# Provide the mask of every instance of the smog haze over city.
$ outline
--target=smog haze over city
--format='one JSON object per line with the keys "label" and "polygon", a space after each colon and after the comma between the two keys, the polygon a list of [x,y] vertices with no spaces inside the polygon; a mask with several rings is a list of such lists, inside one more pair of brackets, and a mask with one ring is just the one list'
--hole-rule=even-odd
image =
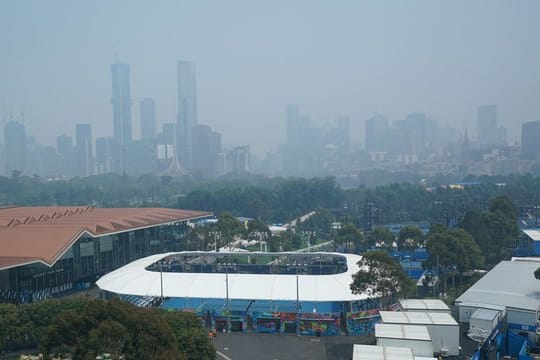
{"label": "smog haze over city", "polygon": [[[177,61],[190,61],[196,66],[196,123],[208,125],[221,136],[222,145],[249,145],[253,154],[260,158],[269,152],[280,152],[280,145],[295,142],[287,134],[287,105],[296,103],[300,114],[309,117],[310,127],[329,128],[340,118],[347,117],[347,154],[365,148],[366,120],[380,113],[391,123],[407,119],[408,114],[425,114],[424,118],[436,122],[446,136],[442,142],[461,141],[465,133],[473,141],[479,138],[477,122],[480,106],[496,106],[496,126],[503,128],[503,144],[518,144],[521,140],[521,123],[540,120],[540,42],[539,1],[480,1],[242,1],[225,1],[3,1],[0,5],[2,55],[0,59],[0,113],[4,124],[12,119],[25,125],[27,136],[33,136],[40,144],[55,146],[59,135],[75,136],[75,124],[91,124],[92,139],[113,135],[111,64],[121,62],[129,65],[133,140],[141,138],[139,102],[148,97],[155,101],[157,133],[165,123],[176,123],[178,110]],[[407,162],[428,157],[430,149],[416,153]],[[388,149],[368,149],[390,153]],[[306,141],[310,140],[308,133],[302,133]]]}

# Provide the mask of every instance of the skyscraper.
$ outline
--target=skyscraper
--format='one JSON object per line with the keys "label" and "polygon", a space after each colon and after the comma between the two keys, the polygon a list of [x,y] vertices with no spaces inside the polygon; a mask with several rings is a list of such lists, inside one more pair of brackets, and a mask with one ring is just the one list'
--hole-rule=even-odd
{"label": "skyscraper", "polygon": [[488,106],[481,106],[478,108],[477,131],[477,137],[479,145],[494,145],[497,141],[497,108],[493,104]]}
{"label": "skyscraper", "polygon": [[540,160],[540,143],[538,140],[540,137],[540,121],[533,121],[533,122],[522,123],[521,146],[521,158],[527,160]]}
{"label": "skyscraper", "polygon": [[310,176],[312,169],[312,158],[311,143],[314,138],[310,124],[310,117],[301,115],[299,106],[295,104],[288,104],[286,111],[286,141],[284,152],[284,170],[287,175],[291,175]]}
{"label": "skyscraper", "polygon": [[78,176],[84,177],[89,176],[93,174],[92,157],[92,149],[91,128],[90,124],[76,124],[76,151],[78,163]]}
{"label": "skyscraper", "polygon": [[10,121],[5,124],[4,129],[5,151],[6,174],[11,175],[13,171],[19,171],[23,173],[27,170],[26,157],[27,153],[26,148],[27,147],[26,140],[25,125],[15,121]]}
{"label": "skyscraper", "polygon": [[125,172],[124,165],[125,147],[132,139],[131,105],[130,88],[130,68],[128,64],[118,62],[111,65],[112,81],[112,95],[111,102],[113,109],[113,131],[115,146],[113,153],[113,158],[114,164],[112,169],[116,172],[121,173]]}
{"label": "skyscraper", "polygon": [[101,137],[96,139],[95,149],[96,153],[95,160],[96,158],[96,168],[97,174],[102,174],[111,172],[112,162],[112,150],[114,147],[114,139],[111,137]]}
{"label": "skyscraper", "polygon": [[193,151],[192,150],[193,158],[192,168],[195,173],[205,178],[212,178],[216,176],[218,155],[221,151],[221,134],[214,131],[207,125],[198,124],[192,127]]}
{"label": "skyscraper", "polygon": [[150,98],[144,98],[140,103],[140,123],[141,139],[144,140],[151,139],[155,138],[156,134],[156,108],[155,101]]}
{"label": "skyscraper", "polygon": [[383,152],[388,151],[387,142],[388,137],[389,139],[389,129],[388,120],[384,115],[377,114],[365,121],[365,148],[367,152]]}
{"label": "skyscraper", "polygon": [[57,145],[56,150],[59,157],[58,161],[59,163],[58,165],[60,174],[66,176],[70,177],[75,175],[78,170],[74,170],[74,159],[73,142],[71,136],[63,135],[59,135],[56,140]]}
{"label": "skyscraper", "polygon": [[197,122],[196,80],[196,72],[195,63],[188,61],[178,61],[177,66],[178,111],[177,116],[177,155],[180,162],[184,167],[191,168],[192,164],[192,138],[191,129]]}

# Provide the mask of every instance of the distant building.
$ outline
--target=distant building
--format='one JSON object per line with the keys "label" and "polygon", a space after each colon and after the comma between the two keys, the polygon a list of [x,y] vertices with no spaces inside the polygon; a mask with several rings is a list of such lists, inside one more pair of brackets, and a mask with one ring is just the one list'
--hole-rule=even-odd
{"label": "distant building", "polygon": [[92,160],[93,158],[92,145],[91,128],[90,124],[76,124],[76,150],[78,167],[78,171],[77,175],[83,177],[89,176],[93,174],[93,164]]}
{"label": "distant building", "polygon": [[60,174],[59,167],[59,155],[58,155],[55,147],[51,146],[44,146],[40,148],[39,157],[39,175],[43,177],[55,177]]}
{"label": "distant building", "polygon": [[389,133],[389,129],[388,120],[384,115],[377,114],[365,121],[365,148],[367,152],[374,152],[378,153],[388,151],[387,145],[387,141]]}
{"label": "distant building", "polygon": [[477,137],[479,145],[493,145],[497,143],[497,107],[493,105],[487,106],[481,106],[478,108],[477,131]]}
{"label": "distant building", "polygon": [[346,117],[339,117],[337,123],[336,145],[338,146],[340,159],[344,159],[350,152],[350,119]]}
{"label": "distant building", "polygon": [[192,138],[191,129],[197,122],[196,76],[196,68],[195,63],[188,61],[178,61],[177,66],[178,109],[177,118],[177,155],[180,162],[184,167],[191,168],[192,162]]}
{"label": "distant building", "polygon": [[113,156],[114,162],[113,170],[118,173],[124,173],[124,165],[125,147],[132,139],[131,99],[130,94],[130,68],[128,64],[118,62],[111,65],[112,81],[112,94],[111,103],[113,107],[113,119],[114,143],[115,147]]}
{"label": "distant building", "polygon": [[113,154],[114,142],[114,138],[110,137],[101,137],[96,139],[96,173],[101,174],[110,173],[112,170]]}
{"label": "distant building", "polygon": [[228,174],[240,175],[247,174],[251,172],[251,163],[250,148],[248,144],[247,146],[243,146],[235,147],[231,149],[221,152],[218,156],[218,175],[220,176]]}
{"label": "distant building", "polygon": [[221,151],[221,134],[218,133],[212,130],[210,126],[200,124],[192,126],[192,154],[193,158],[192,167],[192,172],[205,178],[212,178],[216,176],[217,172],[217,165],[218,155]]}
{"label": "distant building", "polygon": [[522,124],[521,145],[521,158],[527,160],[539,160],[540,156],[540,121],[534,121],[532,122],[527,122]]}
{"label": "distant building", "polygon": [[139,176],[145,174],[155,173],[157,169],[157,149],[154,142],[150,140],[141,140],[139,141],[133,141],[126,146],[125,163],[125,171],[132,176]]}
{"label": "distant building", "polygon": [[300,110],[298,105],[287,105],[286,116],[286,143],[284,149],[284,155],[283,162],[284,170],[287,175],[296,175],[305,176],[311,173],[312,168],[311,164],[312,160],[310,149],[310,141],[315,141],[311,134],[310,119],[308,116],[304,116],[300,114]]}
{"label": "distant building", "polygon": [[396,147],[397,145],[396,154],[409,158],[412,160],[406,162],[415,162],[424,159],[426,155],[426,117],[424,113],[413,113],[408,115],[405,120],[397,121],[394,124],[396,132],[395,133],[396,137],[393,142]]}
{"label": "distant building", "polygon": [[27,170],[26,157],[27,155],[26,146],[27,148],[25,126],[17,121],[10,121],[4,125],[4,133],[6,174],[9,176],[15,171],[23,173]]}
{"label": "distant building", "polygon": [[75,166],[74,150],[73,141],[71,136],[61,135],[56,138],[56,149],[58,156],[58,163],[59,173],[65,176],[70,177],[74,176],[76,172],[74,168]]}
{"label": "distant building", "polygon": [[148,139],[152,139],[156,137],[156,105],[154,100],[150,98],[144,98],[140,103],[140,123],[141,139],[144,140]]}

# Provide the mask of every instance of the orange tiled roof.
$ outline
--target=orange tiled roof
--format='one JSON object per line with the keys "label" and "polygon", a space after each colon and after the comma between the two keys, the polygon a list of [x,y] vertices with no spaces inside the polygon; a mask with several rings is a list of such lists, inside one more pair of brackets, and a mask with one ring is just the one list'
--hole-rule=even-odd
{"label": "orange tiled roof", "polygon": [[93,236],[98,236],[127,231],[175,221],[194,219],[209,216],[208,212],[160,208],[96,208],[89,206],[68,206],[64,207],[10,207],[0,208],[0,270],[32,262],[42,262],[52,266],[73,243],[85,232]]}

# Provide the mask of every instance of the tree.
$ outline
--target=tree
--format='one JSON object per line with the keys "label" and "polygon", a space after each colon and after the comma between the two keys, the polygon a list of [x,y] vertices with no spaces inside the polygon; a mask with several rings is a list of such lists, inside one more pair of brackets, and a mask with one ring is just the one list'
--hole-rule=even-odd
{"label": "tree", "polygon": [[424,236],[420,228],[416,226],[407,225],[401,228],[397,240],[397,245],[400,250],[412,250],[424,244]]}
{"label": "tree", "polygon": [[335,218],[329,210],[322,208],[317,208],[314,215],[310,217],[306,220],[302,222],[297,224],[297,229],[300,231],[316,231],[318,236],[321,237],[326,238],[331,231],[332,224],[335,220]]}
{"label": "tree", "polygon": [[480,248],[484,254],[488,255],[490,244],[490,233],[487,227],[483,217],[481,213],[473,210],[468,210],[465,214],[459,226],[469,233],[473,238],[476,243]]}
{"label": "tree", "polygon": [[340,229],[338,231],[335,238],[335,244],[345,245],[347,249],[351,246],[356,252],[360,251],[362,235],[361,231],[357,229],[354,224],[346,224]]}
{"label": "tree", "polygon": [[540,268],[538,268],[534,271],[534,275],[536,279],[540,280]]}
{"label": "tree", "polygon": [[429,235],[427,241],[427,247],[430,258],[432,264],[438,263],[444,267],[454,267],[461,273],[465,272],[469,270],[476,269],[483,266],[484,259],[480,250],[474,241],[471,235],[462,229],[439,228],[434,231],[432,230]]}
{"label": "tree", "polygon": [[216,352],[214,347],[209,340],[207,333],[202,327],[199,319],[192,313],[175,311],[164,313],[162,315],[173,331],[176,338],[179,353],[186,359],[192,360],[201,359],[216,359]]}
{"label": "tree", "polygon": [[226,212],[222,212],[219,216],[217,224],[217,228],[221,233],[226,242],[229,242],[233,240],[234,236],[239,235],[245,234],[246,230],[245,226],[235,217],[230,213]]}
{"label": "tree", "polygon": [[278,240],[280,244],[279,246],[283,249],[281,250],[286,251],[299,250],[302,245],[302,240],[301,236],[294,232],[289,229],[286,230],[288,231],[281,232],[279,235],[279,239],[280,240],[276,239],[276,243]]}
{"label": "tree", "polygon": [[383,248],[391,248],[395,240],[395,237],[390,230],[384,227],[379,226],[374,228],[374,230],[368,235],[366,245],[365,243],[366,248],[374,247],[378,245]]}
{"label": "tree", "polygon": [[396,296],[405,295],[411,286],[411,282],[399,264],[385,251],[372,251],[364,254],[361,260],[357,263],[360,269],[357,273],[353,275],[353,281],[350,285],[351,291],[355,294],[366,292],[370,292],[375,296],[381,297],[382,302],[388,301],[392,302]]}

